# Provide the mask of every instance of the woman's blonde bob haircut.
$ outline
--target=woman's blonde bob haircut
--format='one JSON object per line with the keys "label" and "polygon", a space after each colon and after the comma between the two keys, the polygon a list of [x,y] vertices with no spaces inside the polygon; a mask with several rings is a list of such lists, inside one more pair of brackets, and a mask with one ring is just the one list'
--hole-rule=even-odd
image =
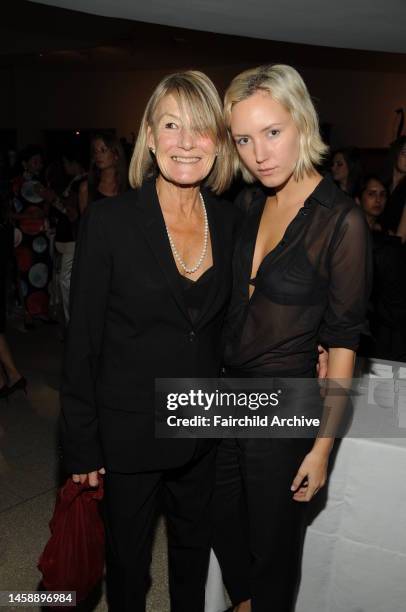
{"label": "woman's blonde bob haircut", "polygon": [[215,193],[220,193],[228,188],[233,177],[233,143],[224,122],[222,104],[217,91],[211,80],[203,73],[191,70],[172,74],[167,76],[158,84],[148,102],[142,119],[129,170],[129,183],[134,188],[139,188],[144,180],[159,173],[155,157],[150,152],[148,145],[148,128],[154,129],[155,116],[158,105],[168,94],[176,97],[179,104],[181,116],[188,128],[201,134],[210,135],[217,146],[217,157],[213,167],[205,182]]}
{"label": "woman's blonde bob haircut", "polygon": [[[300,138],[299,145],[299,154],[293,176],[297,181],[314,171],[315,166],[319,165],[329,148],[323,143],[320,135],[318,117],[306,86],[301,76],[292,66],[278,64],[262,66],[242,72],[233,79],[225,94],[224,109],[226,124],[230,129],[232,109],[234,105],[246,99],[258,91],[266,92],[289,111],[298,130]],[[255,178],[240,161],[235,147],[234,150],[234,172],[240,170],[245,181],[249,183],[254,182]]]}

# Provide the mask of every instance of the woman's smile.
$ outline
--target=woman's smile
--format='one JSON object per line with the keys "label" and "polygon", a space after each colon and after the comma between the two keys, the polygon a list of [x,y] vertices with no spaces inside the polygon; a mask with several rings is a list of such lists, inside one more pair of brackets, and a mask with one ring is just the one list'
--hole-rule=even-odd
{"label": "woman's smile", "polygon": [[176,162],[178,163],[193,164],[197,163],[201,161],[201,157],[192,157],[176,156],[172,156],[171,159]]}
{"label": "woman's smile", "polygon": [[181,108],[177,99],[174,95],[166,95],[157,106],[155,124],[149,128],[149,145],[153,151],[161,174],[170,182],[185,185],[191,185],[199,183],[209,175],[215,161],[217,144],[209,134],[202,134],[193,128],[191,118]]}

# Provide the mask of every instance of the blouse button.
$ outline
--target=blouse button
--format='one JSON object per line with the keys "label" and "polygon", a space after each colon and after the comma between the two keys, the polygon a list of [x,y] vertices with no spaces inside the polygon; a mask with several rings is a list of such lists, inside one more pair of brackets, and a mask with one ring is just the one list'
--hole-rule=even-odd
{"label": "blouse button", "polygon": [[196,337],[196,335],[194,331],[190,331],[189,334],[189,340],[190,342],[194,342]]}

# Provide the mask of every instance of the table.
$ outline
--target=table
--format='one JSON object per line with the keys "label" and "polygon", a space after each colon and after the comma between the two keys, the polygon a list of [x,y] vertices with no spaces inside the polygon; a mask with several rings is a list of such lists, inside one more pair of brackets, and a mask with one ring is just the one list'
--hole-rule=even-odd
{"label": "table", "polygon": [[325,506],[308,527],[305,540],[302,569],[302,578],[295,612],[400,612],[405,609],[406,595],[406,439],[355,439],[347,438],[342,441],[330,478]]}

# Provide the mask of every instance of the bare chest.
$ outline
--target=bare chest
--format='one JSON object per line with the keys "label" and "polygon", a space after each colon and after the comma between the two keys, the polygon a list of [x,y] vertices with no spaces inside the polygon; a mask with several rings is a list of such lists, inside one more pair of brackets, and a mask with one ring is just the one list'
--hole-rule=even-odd
{"label": "bare chest", "polygon": [[[205,227],[203,221],[198,223],[194,222],[190,223],[172,223],[167,224],[167,228],[170,238],[172,253],[179,272],[181,274],[192,280],[196,281],[203,273],[213,265],[212,249],[209,228],[207,228],[207,240],[205,233]],[[197,270],[192,273],[186,273],[179,260],[179,257],[187,268],[191,269],[201,262]]]}
{"label": "bare chest", "polygon": [[[252,265],[251,278],[255,278],[259,268],[264,258],[276,248],[282,240],[288,227],[295,217],[300,207],[298,206],[286,208],[280,207],[279,209],[276,204],[275,198],[269,198],[266,203],[264,209],[261,219],[256,240]],[[254,288],[250,286],[250,294]]]}

